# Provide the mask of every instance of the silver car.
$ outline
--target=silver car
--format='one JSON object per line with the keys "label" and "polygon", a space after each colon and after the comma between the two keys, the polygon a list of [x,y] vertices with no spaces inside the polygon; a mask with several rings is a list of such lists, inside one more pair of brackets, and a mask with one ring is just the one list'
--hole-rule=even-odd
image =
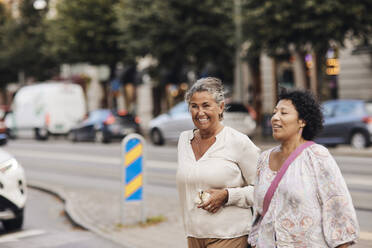
{"label": "silver car", "polygon": [[[176,105],[167,112],[158,116],[150,121],[149,126],[150,138],[153,144],[158,145],[163,145],[167,141],[177,141],[182,131],[194,129],[194,125],[186,102],[181,102]],[[247,135],[251,135],[254,131],[256,127],[256,123],[245,106],[239,103],[230,103],[226,105],[226,109],[224,116],[223,124],[233,128]]]}

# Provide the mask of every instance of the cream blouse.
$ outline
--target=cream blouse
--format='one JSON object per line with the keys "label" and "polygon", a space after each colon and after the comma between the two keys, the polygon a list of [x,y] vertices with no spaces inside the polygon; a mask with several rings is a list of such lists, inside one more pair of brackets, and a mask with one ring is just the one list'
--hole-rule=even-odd
{"label": "cream blouse", "polygon": [[[335,247],[341,244],[355,241],[359,234],[359,227],[349,191],[338,167],[335,161],[326,148],[316,143],[307,148],[292,162],[278,186],[270,204],[269,208],[260,225],[253,225],[249,238],[249,243],[259,248],[309,247]],[[264,197],[277,172],[271,170],[269,166],[270,153],[280,147],[275,147],[262,153],[259,160],[256,182],[254,207],[258,212],[262,213]]]}
{"label": "cream blouse", "polygon": [[[250,186],[254,181],[259,153],[259,149],[255,146],[247,136],[229,127],[224,127],[216,136],[215,142],[197,162],[191,146],[191,141],[194,135],[192,130],[183,132],[180,136],[178,144],[178,157],[177,186],[179,194],[181,209],[186,235],[190,237],[203,238],[233,238],[249,234],[252,217],[252,213],[248,208],[252,206],[253,202],[253,186]],[[214,214],[197,207],[196,199],[199,189],[203,190],[212,189],[218,189],[227,188],[229,195],[228,202]]]}

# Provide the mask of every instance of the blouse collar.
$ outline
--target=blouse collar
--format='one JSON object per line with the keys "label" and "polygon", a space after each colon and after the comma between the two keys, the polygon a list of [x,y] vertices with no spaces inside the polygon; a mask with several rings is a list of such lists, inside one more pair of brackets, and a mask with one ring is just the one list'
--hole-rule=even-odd
{"label": "blouse collar", "polygon": [[[223,128],[215,135],[216,139],[216,143],[222,136],[222,134],[225,130],[226,128],[224,125]],[[191,141],[194,137],[194,132],[198,129],[192,129],[194,130],[190,130],[188,137],[189,142],[191,143]]]}

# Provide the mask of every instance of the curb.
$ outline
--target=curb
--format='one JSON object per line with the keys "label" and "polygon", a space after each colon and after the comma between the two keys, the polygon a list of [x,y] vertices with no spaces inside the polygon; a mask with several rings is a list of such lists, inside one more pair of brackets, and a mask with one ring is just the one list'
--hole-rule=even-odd
{"label": "curb", "polygon": [[87,228],[78,221],[75,220],[77,219],[73,217],[73,216],[77,217],[73,214],[70,213],[72,212],[68,210],[67,207],[69,201],[65,199],[67,199],[67,197],[62,192],[56,189],[51,190],[49,185],[47,188],[47,186],[40,183],[31,182],[27,182],[27,187],[47,193],[56,197],[62,201],[65,207],[64,206],[64,210],[65,212],[67,217],[73,225],[80,228],[84,230],[89,230],[89,228]]}
{"label": "curb", "polygon": [[85,230],[90,231],[114,243],[123,247],[124,248],[134,248],[125,246],[121,243],[116,240],[109,235],[105,233],[94,227],[94,225],[90,225],[84,222],[78,215],[74,208],[72,203],[71,202],[68,198],[63,190],[57,187],[51,186],[51,185],[39,182],[31,181],[32,182],[27,182],[27,187],[42,191],[55,196],[61,200],[64,204],[64,210],[68,218],[72,223],[73,225],[81,228]]}

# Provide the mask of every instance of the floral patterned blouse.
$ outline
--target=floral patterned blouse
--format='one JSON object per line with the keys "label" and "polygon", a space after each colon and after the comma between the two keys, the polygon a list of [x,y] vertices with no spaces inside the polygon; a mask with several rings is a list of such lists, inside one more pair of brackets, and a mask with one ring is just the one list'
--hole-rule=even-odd
{"label": "floral patterned blouse", "polygon": [[[304,150],[291,164],[282,179],[273,197],[268,210],[261,223],[253,223],[249,239],[250,244],[259,248],[283,247],[304,248],[336,247],[342,244],[355,241],[359,235],[359,227],[356,215],[348,189],[339,169],[335,161],[326,148],[317,144],[313,144]],[[281,148],[277,146],[262,153],[259,159],[256,180],[254,206],[256,213],[262,213],[264,197],[277,172],[273,171],[269,168],[269,158],[271,152]]]}

